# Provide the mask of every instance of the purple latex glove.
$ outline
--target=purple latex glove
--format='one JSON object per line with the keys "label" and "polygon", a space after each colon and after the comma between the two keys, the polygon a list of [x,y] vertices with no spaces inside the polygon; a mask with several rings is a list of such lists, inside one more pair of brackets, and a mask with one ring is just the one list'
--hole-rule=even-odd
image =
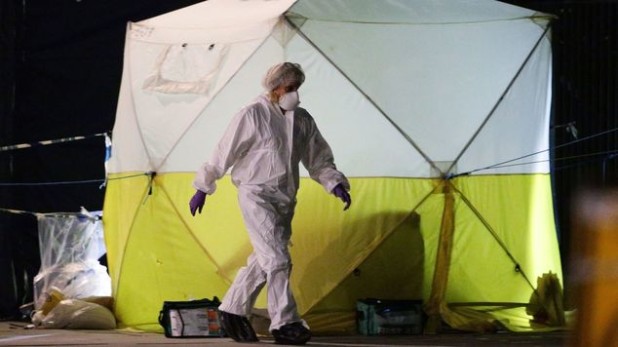
{"label": "purple latex glove", "polygon": [[195,216],[196,211],[197,211],[201,214],[203,206],[204,206],[206,195],[207,194],[203,192],[198,190],[196,192],[191,199],[189,203],[190,209],[192,215]]}
{"label": "purple latex glove", "polygon": [[350,195],[344,187],[343,184],[339,183],[333,190],[332,193],[340,199],[346,204],[344,208],[344,211],[348,209],[350,207],[351,203],[351,197]]}

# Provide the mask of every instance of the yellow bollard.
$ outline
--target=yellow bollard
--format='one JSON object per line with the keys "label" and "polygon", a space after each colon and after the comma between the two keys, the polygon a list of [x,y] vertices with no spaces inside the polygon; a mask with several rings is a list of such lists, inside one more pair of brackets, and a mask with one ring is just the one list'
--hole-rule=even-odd
{"label": "yellow bollard", "polygon": [[571,273],[577,308],[576,321],[571,342],[572,347],[595,346],[616,346],[618,342],[618,278],[618,190],[594,191],[590,190],[579,194],[574,206],[571,257],[572,268]]}

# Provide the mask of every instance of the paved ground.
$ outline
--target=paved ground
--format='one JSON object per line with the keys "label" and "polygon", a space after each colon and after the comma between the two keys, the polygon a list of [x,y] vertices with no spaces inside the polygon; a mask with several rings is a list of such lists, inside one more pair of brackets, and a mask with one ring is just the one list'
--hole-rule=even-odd
{"label": "paved ground", "polygon": [[[259,343],[245,344],[239,344],[228,338],[214,338],[186,339],[166,338],[163,334],[147,333],[125,330],[79,330],[57,329],[26,329],[27,323],[19,322],[0,322],[0,345],[5,346],[153,346],[167,346],[171,345],[188,346],[196,346],[201,345],[220,346],[267,345],[273,344],[272,338],[263,337]],[[569,337],[569,332],[553,332],[551,333],[531,333],[457,334],[453,333],[434,335],[395,336],[384,336],[380,337],[355,335],[351,336],[314,336],[307,346],[371,347],[384,346],[532,346],[566,347]]]}

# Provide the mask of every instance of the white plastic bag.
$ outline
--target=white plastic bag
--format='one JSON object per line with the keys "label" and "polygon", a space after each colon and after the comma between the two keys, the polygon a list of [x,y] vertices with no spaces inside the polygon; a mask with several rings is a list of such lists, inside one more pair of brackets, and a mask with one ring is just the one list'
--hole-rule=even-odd
{"label": "white plastic bag", "polygon": [[94,303],[76,299],[66,299],[61,301],[45,316],[37,315],[33,316],[33,323],[37,326],[42,328],[63,329],[116,329],[116,321],[112,312],[107,308],[101,305]]}

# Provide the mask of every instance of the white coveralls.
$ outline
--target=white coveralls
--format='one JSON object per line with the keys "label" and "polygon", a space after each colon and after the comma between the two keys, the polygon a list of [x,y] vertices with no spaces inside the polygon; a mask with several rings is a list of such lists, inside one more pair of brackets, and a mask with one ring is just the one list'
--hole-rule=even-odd
{"label": "white coveralls", "polygon": [[216,186],[215,181],[220,178],[232,167],[232,180],[238,189],[238,198],[253,250],[245,267],[241,268],[219,307],[223,311],[244,316],[249,315],[260,291],[268,281],[267,293],[268,309],[271,320],[270,331],[292,322],[303,322],[298,315],[296,304],[289,285],[291,262],[288,246],[291,235],[291,223],[296,202],[296,195],[299,185],[299,162],[301,161],[313,179],[320,183],[329,193],[340,183],[349,190],[349,183],[346,177],[336,169],[331,149],[320,133],[313,119],[305,109],[299,108],[283,113],[278,105],[271,103],[266,95],[262,95],[253,103],[242,109],[232,120],[209,161],[201,166],[197,173],[193,184],[195,188],[208,194],[214,193]]}

